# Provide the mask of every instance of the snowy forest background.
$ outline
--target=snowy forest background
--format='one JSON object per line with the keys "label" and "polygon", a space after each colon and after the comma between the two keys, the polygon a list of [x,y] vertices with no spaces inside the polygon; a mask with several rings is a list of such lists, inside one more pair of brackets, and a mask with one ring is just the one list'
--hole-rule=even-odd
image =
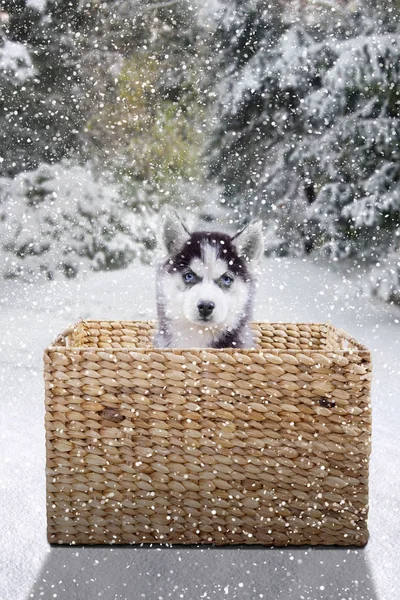
{"label": "snowy forest background", "polygon": [[203,220],[205,225],[240,227],[254,217],[263,217],[267,255],[320,257],[331,268],[338,264],[363,271],[369,292],[388,302],[400,305],[400,0],[217,0],[198,3],[188,0],[0,0],[0,266],[2,277],[28,280],[69,278],[88,271],[124,268],[136,259],[152,263],[158,212],[166,202]]}

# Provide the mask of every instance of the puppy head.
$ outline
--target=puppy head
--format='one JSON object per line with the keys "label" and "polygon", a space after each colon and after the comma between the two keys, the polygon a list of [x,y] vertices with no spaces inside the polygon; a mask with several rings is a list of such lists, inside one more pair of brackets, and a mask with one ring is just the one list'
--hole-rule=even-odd
{"label": "puppy head", "polygon": [[244,316],[249,316],[253,277],[257,271],[263,251],[262,221],[252,222],[234,236],[218,232],[198,231],[191,234],[176,212],[163,210],[159,236],[159,249],[163,264],[163,280],[161,286],[164,308],[167,317],[173,320],[189,322],[194,327],[222,330],[228,327],[234,328]]}

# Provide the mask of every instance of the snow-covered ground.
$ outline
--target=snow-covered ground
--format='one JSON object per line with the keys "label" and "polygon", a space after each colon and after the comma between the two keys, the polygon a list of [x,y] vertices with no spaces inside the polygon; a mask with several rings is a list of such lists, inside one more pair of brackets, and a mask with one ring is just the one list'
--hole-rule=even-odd
{"label": "snow-covered ground", "polygon": [[329,548],[295,548],[275,549],[259,547],[232,548],[192,547],[50,547],[46,541],[45,489],[44,392],[42,369],[43,350],[60,332],[80,318],[129,319],[155,318],[154,269],[133,263],[128,269],[116,272],[93,274],[81,281],[58,281],[28,286],[20,282],[0,281],[0,378],[1,400],[0,423],[0,600],[57,599],[171,599],[197,600],[203,598],[286,600],[393,600],[400,598],[400,558],[397,548],[400,538],[400,409],[398,398],[400,391],[400,311],[356,293],[354,285],[337,273],[327,272],[323,265],[297,259],[266,259],[256,302],[255,319],[270,321],[328,321],[345,329],[371,349],[373,360],[373,447],[370,471],[370,541],[365,549]]}

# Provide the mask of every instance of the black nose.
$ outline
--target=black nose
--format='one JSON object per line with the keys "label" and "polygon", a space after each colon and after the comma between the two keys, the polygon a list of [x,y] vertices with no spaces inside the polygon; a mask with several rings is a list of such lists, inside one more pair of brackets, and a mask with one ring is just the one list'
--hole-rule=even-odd
{"label": "black nose", "polygon": [[215,307],[215,306],[214,302],[208,301],[200,301],[198,304],[198,309],[201,316],[201,317],[205,318],[209,316],[212,312]]}

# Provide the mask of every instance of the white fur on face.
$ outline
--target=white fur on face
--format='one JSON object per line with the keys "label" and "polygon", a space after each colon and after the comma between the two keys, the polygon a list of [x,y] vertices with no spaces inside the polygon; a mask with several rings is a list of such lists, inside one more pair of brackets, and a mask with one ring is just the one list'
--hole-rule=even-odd
{"label": "white fur on face", "polygon": [[[206,243],[202,245],[202,257],[194,259],[189,266],[194,273],[203,280],[189,287],[184,281],[182,274],[178,272],[164,275],[162,285],[164,300],[164,305],[167,318],[172,320],[174,329],[174,337],[178,337],[183,347],[200,347],[209,346],[212,340],[228,328],[234,329],[238,324],[243,313],[250,293],[250,286],[241,279],[230,272],[229,265],[225,260],[217,257],[216,248]],[[216,305],[208,321],[202,321],[199,314],[198,305],[200,301],[211,301]],[[234,280],[230,287],[222,288],[216,283],[225,272],[229,274]]]}

